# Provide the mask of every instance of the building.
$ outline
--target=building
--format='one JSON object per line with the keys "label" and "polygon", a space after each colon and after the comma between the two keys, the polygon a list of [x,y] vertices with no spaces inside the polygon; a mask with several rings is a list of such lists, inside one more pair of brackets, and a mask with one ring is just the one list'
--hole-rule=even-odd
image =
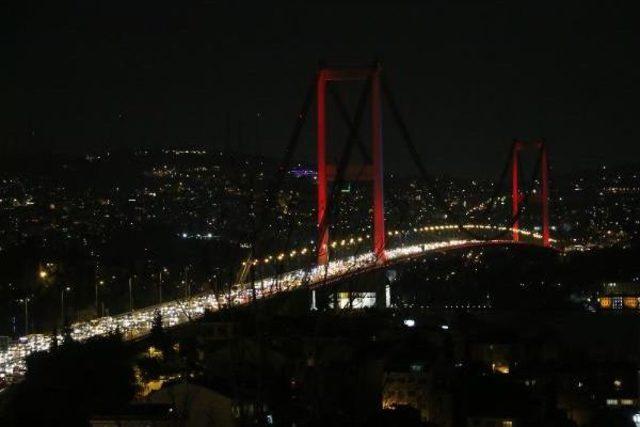
{"label": "building", "polygon": [[621,310],[628,311],[638,311],[640,308],[640,284],[629,282],[609,282],[603,284],[597,298],[599,310],[608,311],[610,310],[615,311]]}

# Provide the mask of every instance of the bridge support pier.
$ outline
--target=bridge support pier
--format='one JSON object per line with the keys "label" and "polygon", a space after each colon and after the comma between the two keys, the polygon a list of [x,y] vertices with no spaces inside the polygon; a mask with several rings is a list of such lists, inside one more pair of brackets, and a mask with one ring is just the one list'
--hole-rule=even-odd
{"label": "bridge support pier", "polygon": [[390,308],[391,306],[391,287],[388,283],[386,286],[385,284],[385,308]]}

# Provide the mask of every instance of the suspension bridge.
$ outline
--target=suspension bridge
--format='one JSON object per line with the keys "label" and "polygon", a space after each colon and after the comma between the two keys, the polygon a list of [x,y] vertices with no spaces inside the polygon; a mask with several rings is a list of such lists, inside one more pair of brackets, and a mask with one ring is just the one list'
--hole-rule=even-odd
{"label": "suspension bridge", "polygon": [[[358,68],[321,66],[311,84],[297,117],[293,132],[272,182],[266,190],[260,215],[263,225],[273,221],[271,207],[275,202],[299,142],[300,133],[315,100],[317,143],[317,239],[314,247],[288,248],[277,254],[259,254],[265,238],[264,226],[255,226],[250,252],[240,268],[237,280],[223,292],[207,292],[114,316],[108,316],[70,325],[71,338],[81,341],[118,331],[128,340],[143,338],[151,331],[154,317],[160,312],[165,327],[173,327],[202,317],[205,312],[246,305],[255,301],[306,287],[313,289],[342,281],[351,277],[416,259],[435,252],[479,247],[513,245],[538,245],[554,250],[557,243],[550,235],[549,210],[549,172],[547,148],[544,140],[527,141],[517,140],[512,144],[507,161],[487,205],[495,209],[501,185],[511,171],[511,213],[505,224],[486,224],[469,222],[448,204],[425,167],[400,113],[380,64]],[[382,107],[385,101],[422,179],[430,189],[439,208],[451,221],[445,224],[430,224],[406,230],[389,230],[385,228],[385,204],[383,156]],[[330,241],[331,224],[336,222],[336,207],[340,201],[340,186],[345,182],[355,180],[372,182],[371,234]],[[0,373],[11,377],[25,373],[27,355],[39,351],[47,351],[55,340],[63,340],[62,336],[32,334],[19,338],[0,353]],[[327,157],[327,93],[332,95],[340,115],[348,129],[348,135],[337,164],[329,164]],[[334,82],[364,82],[354,116],[349,114],[338,92],[331,90]],[[529,202],[539,202],[541,219],[540,234],[520,228],[522,214]],[[521,185],[520,156],[524,149],[536,150],[538,158],[527,190]],[[370,110],[371,146],[369,151],[358,134],[367,104]],[[257,266],[265,264],[276,265],[275,274],[256,278]],[[283,272],[286,261],[302,257],[307,261],[303,267]],[[354,146],[360,151],[365,162],[357,168],[349,163]],[[406,237],[391,247],[387,244],[389,236]],[[352,248],[353,252],[346,255],[338,249]],[[541,191],[533,191],[537,184]]]}

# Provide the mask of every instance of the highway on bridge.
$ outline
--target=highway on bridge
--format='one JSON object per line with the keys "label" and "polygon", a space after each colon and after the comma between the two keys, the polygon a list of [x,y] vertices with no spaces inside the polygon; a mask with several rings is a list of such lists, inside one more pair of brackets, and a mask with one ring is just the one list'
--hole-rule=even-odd
{"label": "highway on bridge", "polygon": [[[513,241],[506,240],[452,239],[433,242],[413,244],[397,248],[386,249],[386,261],[380,263],[373,252],[336,259],[323,266],[316,265],[257,280],[252,287],[249,283],[242,283],[233,287],[230,292],[224,295],[209,292],[152,306],[115,316],[105,316],[88,321],[78,322],[71,325],[71,335],[74,340],[81,341],[119,331],[128,340],[141,338],[149,334],[156,312],[161,313],[164,327],[174,327],[202,317],[206,310],[215,311],[228,306],[239,306],[249,304],[254,298],[263,298],[305,287],[317,287],[342,280],[346,278],[413,259],[432,252],[482,246],[519,244]],[[0,353],[0,374],[11,381],[24,374],[26,367],[26,357],[35,352],[48,350],[52,343],[52,336],[44,334],[31,334],[19,338]],[[513,231],[504,227],[470,224],[463,226],[468,229],[492,231]],[[442,231],[459,229],[457,225],[438,225],[440,226],[423,227],[423,231]],[[524,230],[517,230],[520,234],[541,240],[541,235]],[[63,337],[59,334],[58,341],[62,341]]]}

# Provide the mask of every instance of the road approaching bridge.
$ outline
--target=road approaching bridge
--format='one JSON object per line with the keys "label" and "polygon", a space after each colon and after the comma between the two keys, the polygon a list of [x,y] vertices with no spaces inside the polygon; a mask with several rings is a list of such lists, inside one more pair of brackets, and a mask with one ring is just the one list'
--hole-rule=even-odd
{"label": "road approaching bridge", "polygon": [[[212,292],[203,293],[189,298],[179,299],[115,316],[105,316],[88,321],[78,322],[71,325],[71,337],[75,340],[81,341],[119,331],[128,340],[141,338],[149,334],[156,312],[161,314],[164,326],[168,328],[183,324],[202,317],[206,310],[215,311],[225,307],[249,304],[255,298],[259,299],[294,290],[303,286],[316,287],[339,281],[357,275],[419,257],[431,252],[481,246],[524,244],[508,240],[453,239],[440,241],[414,244],[386,250],[386,260],[380,263],[373,252],[350,256],[333,260],[324,265],[316,265],[257,280],[252,287],[246,283],[237,285],[228,293],[224,295]],[[0,374],[11,381],[25,373],[26,367],[26,357],[35,352],[48,350],[53,342],[52,336],[43,334],[31,334],[20,338],[0,353]],[[470,224],[463,226],[468,229],[492,231],[512,231],[503,227]],[[455,230],[459,226],[452,225],[431,226],[428,231],[438,231]],[[543,236],[524,230],[517,230],[521,234],[539,240]],[[60,343],[63,338],[60,334],[57,338]]]}

